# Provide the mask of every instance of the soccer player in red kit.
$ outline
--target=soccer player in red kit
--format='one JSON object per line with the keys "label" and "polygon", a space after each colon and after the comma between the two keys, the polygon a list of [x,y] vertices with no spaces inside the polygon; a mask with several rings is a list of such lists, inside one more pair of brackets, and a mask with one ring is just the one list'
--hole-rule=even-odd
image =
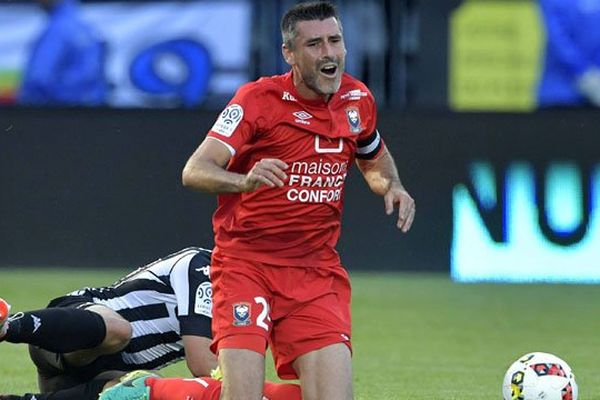
{"label": "soccer player in red kit", "polygon": [[376,128],[376,106],[373,96],[364,84],[343,72],[345,53],[341,24],[334,7],[325,1],[295,4],[282,18],[283,54],[292,71],[283,75],[264,78],[242,86],[218,118],[205,139],[187,162],[182,175],[184,185],[199,191],[218,193],[218,206],[213,218],[216,245],[213,253],[211,276],[213,284],[213,350],[217,352],[223,375],[222,399],[261,399],[264,377],[264,354],[268,344],[272,350],[278,375],[283,379],[300,378],[303,399],[352,400],[350,282],[335,247],[339,236],[345,177],[355,159],[369,187],[384,198],[386,213],[391,214],[397,204],[399,209],[398,226],[405,233],[411,226],[415,213],[414,201],[400,182],[395,164]]}

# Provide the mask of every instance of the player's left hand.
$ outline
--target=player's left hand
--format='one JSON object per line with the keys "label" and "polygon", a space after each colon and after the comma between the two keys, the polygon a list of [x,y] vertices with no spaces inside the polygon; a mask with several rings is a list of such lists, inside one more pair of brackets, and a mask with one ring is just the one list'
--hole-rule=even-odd
{"label": "player's left hand", "polygon": [[410,229],[414,219],[416,209],[414,200],[401,184],[392,184],[384,196],[385,210],[387,215],[391,215],[393,212],[396,204],[398,204],[398,216],[397,227],[405,233]]}

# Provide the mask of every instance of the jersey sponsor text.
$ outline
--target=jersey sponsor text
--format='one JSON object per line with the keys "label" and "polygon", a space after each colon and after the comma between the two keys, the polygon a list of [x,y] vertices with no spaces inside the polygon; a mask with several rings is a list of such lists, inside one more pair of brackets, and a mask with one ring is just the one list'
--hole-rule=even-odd
{"label": "jersey sponsor text", "polygon": [[305,203],[317,203],[336,202],[341,200],[342,190],[343,185],[347,176],[348,162],[324,162],[321,158],[318,162],[306,162],[300,161],[292,163],[291,170],[288,181],[288,185],[293,187],[286,192],[286,197],[289,201]]}

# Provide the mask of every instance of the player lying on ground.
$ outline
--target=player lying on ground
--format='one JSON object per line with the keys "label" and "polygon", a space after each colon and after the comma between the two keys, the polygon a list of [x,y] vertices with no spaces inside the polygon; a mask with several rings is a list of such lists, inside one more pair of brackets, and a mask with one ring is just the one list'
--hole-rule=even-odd
{"label": "player lying on ground", "polygon": [[[221,381],[213,378],[196,378],[192,379],[174,378],[162,378],[155,374],[144,371],[134,371],[122,378],[120,382],[111,382],[106,386],[116,384],[100,394],[99,400],[218,400],[221,393]],[[301,400],[301,393],[300,386],[295,384],[280,384],[265,382],[263,390],[263,399],[270,400]]]}
{"label": "player lying on ground", "polygon": [[[194,376],[208,376],[216,364],[216,357],[208,350],[211,341],[212,291],[209,276],[210,251],[198,248],[187,248],[140,268],[108,287],[98,288],[86,288],[52,300],[46,309],[18,313],[8,316],[9,305],[0,298],[0,342],[28,343],[31,358],[37,368],[40,393],[34,395],[37,400],[96,400],[98,395],[108,381],[129,371],[144,369],[159,369],[185,357],[189,369]],[[33,393],[22,396],[0,396],[0,399],[33,399]]]}

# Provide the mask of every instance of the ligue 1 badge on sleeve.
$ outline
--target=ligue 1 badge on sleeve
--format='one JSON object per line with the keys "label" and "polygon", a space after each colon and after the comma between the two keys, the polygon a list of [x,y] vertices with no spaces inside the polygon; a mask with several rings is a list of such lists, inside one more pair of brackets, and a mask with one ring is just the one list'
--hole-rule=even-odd
{"label": "ligue 1 badge on sleeve", "polygon": [[350,128],[350,132],[357,134],[361,132],[363,129],[363,127],[361,127],[361,120],[359,112],[357,107],[347,107],[346,110],[347,120]]}
{"label": "ligue 1 badge on sleeve", "polygon": [[244,112],[243,108],[237,104],[231,104],[224,109],[211,129],[213,131],[223,136],[228,137],[232,136],[235,130],[243,118]]}
{"label": "ligue 1 badge on sleeve", "polygon": [[196,291],[196,297],[194,307],[194,313],[213,317],[212,316],[212,287],[210,282],[202,282],[198,287]]}
{"label": "ligue 1 badge on sleeve", "polygon": [[233,326],[247,326],[251,324],[251,307],[250,303],[243,302],[241,303],[237,303],[233,305]]}

